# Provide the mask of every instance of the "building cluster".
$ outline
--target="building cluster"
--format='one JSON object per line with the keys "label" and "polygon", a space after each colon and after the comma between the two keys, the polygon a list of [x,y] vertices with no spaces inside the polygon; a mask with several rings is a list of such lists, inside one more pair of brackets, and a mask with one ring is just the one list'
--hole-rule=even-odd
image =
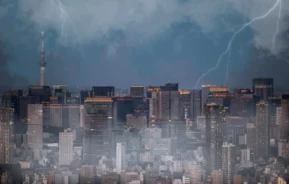
{"label": "building cluster", "polygon": [[[46,184],[85,184],[89,183],[110,184],[239,184],[247,183],[276,184],[288,183],[289,174],[289,94],[280,94],[274,93],[273,79],[267,78],[252,79],[252,89],[231,89],[227,87],[211,85],[202,85],[201,89],[189,90],[182,90],[177,83],[168,83],[162,86],[133,86],[128,90],[119,90],[112,86],[95,86],[88,90],[73,92],[66,85],[42,86],[29,86],[27,90],[6,90],[1,93],[0,122],[0,164],[13,167],[21,166],[21,172],[17,172],[25,183]],[[1,183],[11,183],[15,178],[11,169],[1,170]]]}

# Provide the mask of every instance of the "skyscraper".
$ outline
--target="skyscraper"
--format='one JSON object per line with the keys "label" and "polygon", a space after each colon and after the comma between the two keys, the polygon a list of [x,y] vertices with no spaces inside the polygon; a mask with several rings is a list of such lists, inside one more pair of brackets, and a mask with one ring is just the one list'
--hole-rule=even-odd
{"label": "skyscraper", "polygon": [[115,87],[113,86],[95,86],[93,87],[92,88],[92,96],[101,96],[106,97],[104,96],[111,97],[115,95]]}
{"label": "skyscraper", "polygon": [[256,104],[256,159],[261,158],[267,158],[269,153],[269,112],[268,103],[265,101],[261,101]]}
{"label": "skyscraper", "polygon": [[116,148],[116,166],[117,174],[120,174],[122,170],[126,169],[125,168],[125,147],[123,143],[117,143]]}
{"label": "skyscraper", "polygon": [[249,123],[246,125],[246,129],[247,135],[246,133],[247,144],[247,148],[251,150],[253,154],[252,157],[253,157],[252,160],[255,160],[256,146],[256,128],[255,124],[251,123]]}
{"label": "skyscraper", "polygon": [[74,131],[73,133],[71,129],[65,129],[64,132],[60,132],[59,135],[59,165],[70,165],[73,160],[73,142],[75,138]]}
{"label": "skyscraper", "polygon": [[252,87],[254,96],[257,97],[258,100],[269,100],[267,99],[271,96],[273,96],[274,89],[273,82],[273,78],[254,78],[252,81]]}
{"label": "skyscraper", "polygon": [[144,86],[131,86],[130,91],[130,96],[133,97],[144,97]]}
{"label": "skyscraper", "polygon": [[224,184],[233,184],[234,167],[235,153],[235,146],[232,144],[225,143],[222,147],[222,163],[223,179]]}
{"label": "skyscraper", "polygon": [[207,157],[208,166],[207,170],[210,172],[214,170],[221,169],[222,165],[221,166],[222,154],[222,148],[223,142],[225,138],[225,130],[226,114],[226,110],[221,106],[214,103],[210,103],[212,104],[208,104],[205,106],[206,126],[206,145],[207,149],[206,153],[207,153],[206,157]]}
{"label": "skyscraper", "polygon": [[180,96],[178,91],[158,91],[156,92],[152,92],[152,97],[150,100],[150,115],[155,115],[156,119],[158,122],[162,121],[166,121],[166,122],[179,119],[180,115],[179,114],[179,108],[180,104],[179,97]]}
{"label": "skyscraper", "polygon": [[190,107],[191,113],[191,118],[194,122],[195,121],[197,120],[197,116],[200,116],[202,111],[202,101],[201,103],[202,98],[201,93],[202,95],[201,90],[193,90],[193,92],[191,94],[191,109]]}
{"label": "skyscraper", "polygon": [[280,138],[283,139],[288,139],[289,137],[289,94],[284,94],[283,96],[282,94],[281,106],[282,110],[280,111],[282,111],[281,116],[281,123],[280,121],[281,129],[281,134]]}
{"label": "skyscraper", "polygon": [[89,98],[86,98],[85,107],[85,120],[84,124],[85,132],[83,146],[83,156],[85,161],[89,163],[95,163],[104,155],[110,156],[110,130],[112,126],[113,120],[113,99],[109,97],[93,97]]}
{"label": "skyscraper", "polygon": [[6,164],[11,163],[13,156],[13,114],[13,110],[12,108],[8,108],[0,107],[0,151],[0,164]]}
{"label": "skyscraper", "polygon": [[41,104],[29,104],[28,107],[28,126],[27,137],[28,147],[34,150],[41,150],[43,146],[43,105]]}

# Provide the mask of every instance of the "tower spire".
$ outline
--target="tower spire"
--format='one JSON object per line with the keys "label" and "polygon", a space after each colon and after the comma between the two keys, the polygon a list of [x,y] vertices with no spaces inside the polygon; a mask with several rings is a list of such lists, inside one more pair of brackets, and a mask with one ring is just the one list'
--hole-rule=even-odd
{"label": "tower spire", "polygon": [[44,86],[44,77],[46,64],[45,57],[44,41],[44,33],[42,30],[41,37],[41,44],[42,42],[41,47],[42,47],[41,50],[41,54],[40,69],[40,86]]}

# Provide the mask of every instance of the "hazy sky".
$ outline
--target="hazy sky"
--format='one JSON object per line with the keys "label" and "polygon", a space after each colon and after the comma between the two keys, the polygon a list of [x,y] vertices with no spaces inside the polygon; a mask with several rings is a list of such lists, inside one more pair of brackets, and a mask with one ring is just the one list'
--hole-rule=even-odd
{"label": "hazy sky", "polygon": [[[205,72],[216,65],[219,57],[227,48],[229,41],[235,32],[255,17],[262,16],[276,5],[267,17],[254,23],[235,37],[230,54],[229,75],[228,85],[234,85],[236,80],[234,73],[242,71],[251,58],[253,48],[269,50],[276,55],[283,51],[287,46],[281,34],[277,35],[273,51],[273,38],[276,32],[281,33],[288,27],[288,22],[283,19],[289,15],[289,0],[173,0],[0,0],[0,35],[9,56],[8,61],[10,75],[21,75],[31,84],[39,84],[40,38],[41,29],[46,32],[46,43],[47,65],[46,80],[48,84],[67,84],[75,86],[110,85],[121,86],[159,84],[167,82],[179,82],[182,87],[193,88],[198,78]],[[199,82],[208,83],[224,84],[229,53],[223,57],[218,68],[210,73]],[[277,29],[279,12],[280,13],[279,30]]]}

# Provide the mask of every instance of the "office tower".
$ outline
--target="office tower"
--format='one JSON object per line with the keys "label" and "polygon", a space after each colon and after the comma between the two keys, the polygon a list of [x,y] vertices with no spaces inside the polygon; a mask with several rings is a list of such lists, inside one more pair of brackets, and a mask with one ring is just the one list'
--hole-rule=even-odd
{"label": "office tower", "polygon": [[201,182],[202,182],[202,175],[203,169],[201,165],[195,163],[195,165],[194,163],[191,167],[190,173],[191,171],[191,180],[192,184],[197,184]]}
{"label": "office tower", "polygon": [[84,126],[85,132],[83,146],[83,156],[85,161],[89,163],[96,163],[104,155],[110,156],[110,130],[112,126],[113,120],[113,99],[108,97],[92,97],[90,98],[86,98],[85,109],[85,119]]}
{"label": "office tower", "polygon": [[233,117],[229,116],[227,119],[226,123],[227,127],[227,137],[226,141],[233,144],[238,146],[240,144],[245,144],[246,125],[244,122],[246,122],[246,119],[239,117]]}
{"label": "office tower", "polygon": [[80,104],[85,104],[85,100],[86,98],[91,96],[91,92],[87,90],[83,90],[81,91],[80,92]]}
{"label": "office tower", "polygon": [[267,158],[269,153],[269,122],[268,103],[264,101],[261,101],[256,104],[256,159],[263,158]]}
{"label": "office tower", "polygon": [[185,119],[185,111],[187,111],[187,118],[191,117],[190,112],[191,112],[190,107],[191,109],[191,95],[190,91],[186,90],[179,90],[180,98],[180,117],[181,119]]}
{"label": "office tower", "polygon": [[95,86],[93,87],[92,88],[92,96],[101,96],[105,97],[105,96],[109,97],[113,97],[115,93],[115,87],[111,86]]}
{"label": "office tower", "polygon": [[146,117],[148,120],[149,116],[149,100],[147,98],[143,98],[135,97],[135,99],[134,97],[132,101],[133,103],[133,115],[137,117],[141,117],[139,116]]}
{"label": "office tower", "polygon": [[124,124],[125,124],[126,120],[127,113],[128,114],[132,114],[133,112],[133,99],[130,97],[115,97],[114,99],[114,103],[116,107],[117,114],[115,115],[117,116],[116,119],[117,123]]}
{"label": "office tower", "polygon": [[282,123],[282,107],[277,107],[276,110],[276,125],[280,126]]}
{"label": "office tower", "polygon": [[230,116],[250,117],[253,115],[253,111],[255,104],[253,104],[253,94],[252,90],[248,89],[235,89],[233,93],[233,97],[231,98],[230,111]]}
{"label": "office tower", "polygon": [[17,89],[13,90],[9,90],[8,93],[3,96],[2,97],[1,104],[3,107],[7,107],[15,109],[14,110],[14,120],[18,120],[19,118],[19,98],[22,97],[23,97],[23,90]]}
{"label": "office tower", "polygon": [[[49,126],[57,127],[61,127],[63,126],[62,117],[63,112],[62,111],[62,105],[60,104],[53,104],[49,105],[43,106],[43,110],[44,109],[48,108],[49,110]],[[47,122],[47,120],[44,121]]]}
{"label": "office tower", "polygon": [[288,140],[282,139],[278,141],[278,156],[280,157],[287,158],[288,160],[289,156],[289,145]]}
{"label": "office tower", "polygon": [[54,96],[58,96],[58,93],[65,93],[69,90],[68,89],[67,85],[53,85],[52,88],[52,95]]}
{"label": "office tower", "polygon": [[39,97],[35,96],[22,96],[20,97],[19,98],[19,120],[22,121],[26,122],[28,118],[28,104],[40,104],[40,100]]}
{"label": "office tower", "polygon": [[281,139],[288,139],[289,137],[289,94],[286,94],[282,95],[281,105],[282,111],[281,126],[281,130],[280,135],[281,133]]}
{"label": "office tower", "polygon": [[52,95],[55,97],[57,97],[59,105],[60,104],[66,104],[67,102],[67,98],[70,98],[71,96],[71,94],[66,85],[53,85],[52,91]]}
{"label": "office tower", "polygon": [[120,174],[122,170],[126,169],[125,168],[125,147],[123,143],[117,143],[116,148],[116,168],[117,174]]}
{"label": "office tower", "polygon": [[85,166],[81,166],[80,171],[80,184],[94,183],[95,181],[94,182],[95,178],[95,170],[93,165],[83,165]]}
{"label": "office tower", "polygon": [[27,136],[28,146],[30,149],[37,150],[41,150],[43,146],[43,105],[41,104],[29,104],[28,107],[28,127]]}
{"label": "office tower", "polygon": [[13,149],[13,137],[14,139],[13,132],[13,111],[15,111],[11,108],[8,108],[0,107],[0,151],[0,164],[8,164],[12,162],[14,150]]}
{"label": "office tower", "polygon": [[73,133],[71,129],[65,129],[64,132],[60,132],[59,135],[59,165],[70,165],[73,160],[73,142],[75,138],[74,131]]}
{"label": "office tower", "polygon": [[152,92],[156,92],[161,91],[161,90],[160,86],[148,86],[146,89],[146,97],[150,99],[151,97],[152,99]]}
{"label": "office tower", "polygon": [[130,91],[130,96],[133,97],[144,97],[144,86],[131,86]]}
{"label": "office tower", "polygon": [[129,126],[133,127],[139,130],[143,130],[143,129],[147,128],[147,118],[144,116],[134,116],[131,114],[127,114],[126,119],[126,125]]}
{"label": "office tower", "polygon": [[229,92],[229,88],[227,87],[210,87],[206,103],[215,103],[222,106],[227,107],[229,108],[230,106],[231,99],[233,95]]}
{"label": "office tower", "polygon": [[225,138],[225,134],[226,114],[226,110],[221,106],[214,103],[210,103],[212,104],[208,104],[205,106],[206,126],[206,154],[207,152],[206,158],[208,165],[207,163],[208,168],[207,169],[210,173],[210,171],[219,169],[223,166],[221,165],[222,155],[222,148],[223,142]]}
{"label": "office tower", "polygon": [[242,184],[242,175],[235,174],[233,178],[233,184]]}
{"label": "office tower", "polygon": [[28,92],[28,96],[31,96],[38,97],[40,101],[40,103],[45,104],[49,103],[50,101],[51,91],[49,86],[29,86]]}
{"label": "office tower", "polygon": [[150,113],[151,115],[155,115],[157,123],[158,122],[166,122],[179,119],[179,93],[178,91],[159,91],[157,92],[152,92],[152,97],[150,100]]}
{"label": "office tower", "polygon": [[201,93],[202,101],[201,99],[202,107],[202,115],[204,115],[205,111],[205,106],[203,105],[210,103],[214,103],[227,107],[229,106],[231,95],[229,92],[229,88],[227,87],[218,87],[214,85],[202,85]]}
{"label": "office tower", "polygon": [[235,159],[235,146],[233,144],[225,143],[224,143],[222,147],[222,162],[223,180],[224,184],[233,184],[234,165]]}
{"label": "office tower", "polygon": [[179,89],[178,83],[166,83],[164,86],[160,86],[161,91],[178,91]]}
{"label": "office tower", "polygon": [[[246,134],[247,132],[246,136],[247,148],[251,150],[253,153],[254,154],[256,153],[256,140],[257,142],[256,137],[257,133],[255,124],[249,123],[246,126]],[[255,159],[255,157],[253,154],[251,159],[254,161]]]}
{"label": "office tower", "polygon": [[191,119],[194,121],[196,121],[198,116],[201,116],[202,108],[202,101],[201,103],[202,98],[201,93],[202,95],[201,90],[193,90],[191,94]]}
{"label": "office tower", "polygon": [[269,97],[273,96],[274,90],[273,82],[273,78],[255,78],[253,79],[252,80],[252,87],[254,96],[257,98],[257,102],[259,100],[268,100]]}
{"label": "office tower", "polygon": [[205,85],[202,85],[201,92],[201,101],[202,111],[202,115],[206,114],[205,113],[204,107],[206,103],[207,105],[207,99],[210,92],[210,88],[213,87],[217,87],[214,85],[209,84]]}
{"label": "office tower", "polygon": [[213,182],[211,183],[214,184],[219,184],[223,183],[224,179],[223,181],[223,172],[220,170],[214,170],[211,175],[212,175]]}

